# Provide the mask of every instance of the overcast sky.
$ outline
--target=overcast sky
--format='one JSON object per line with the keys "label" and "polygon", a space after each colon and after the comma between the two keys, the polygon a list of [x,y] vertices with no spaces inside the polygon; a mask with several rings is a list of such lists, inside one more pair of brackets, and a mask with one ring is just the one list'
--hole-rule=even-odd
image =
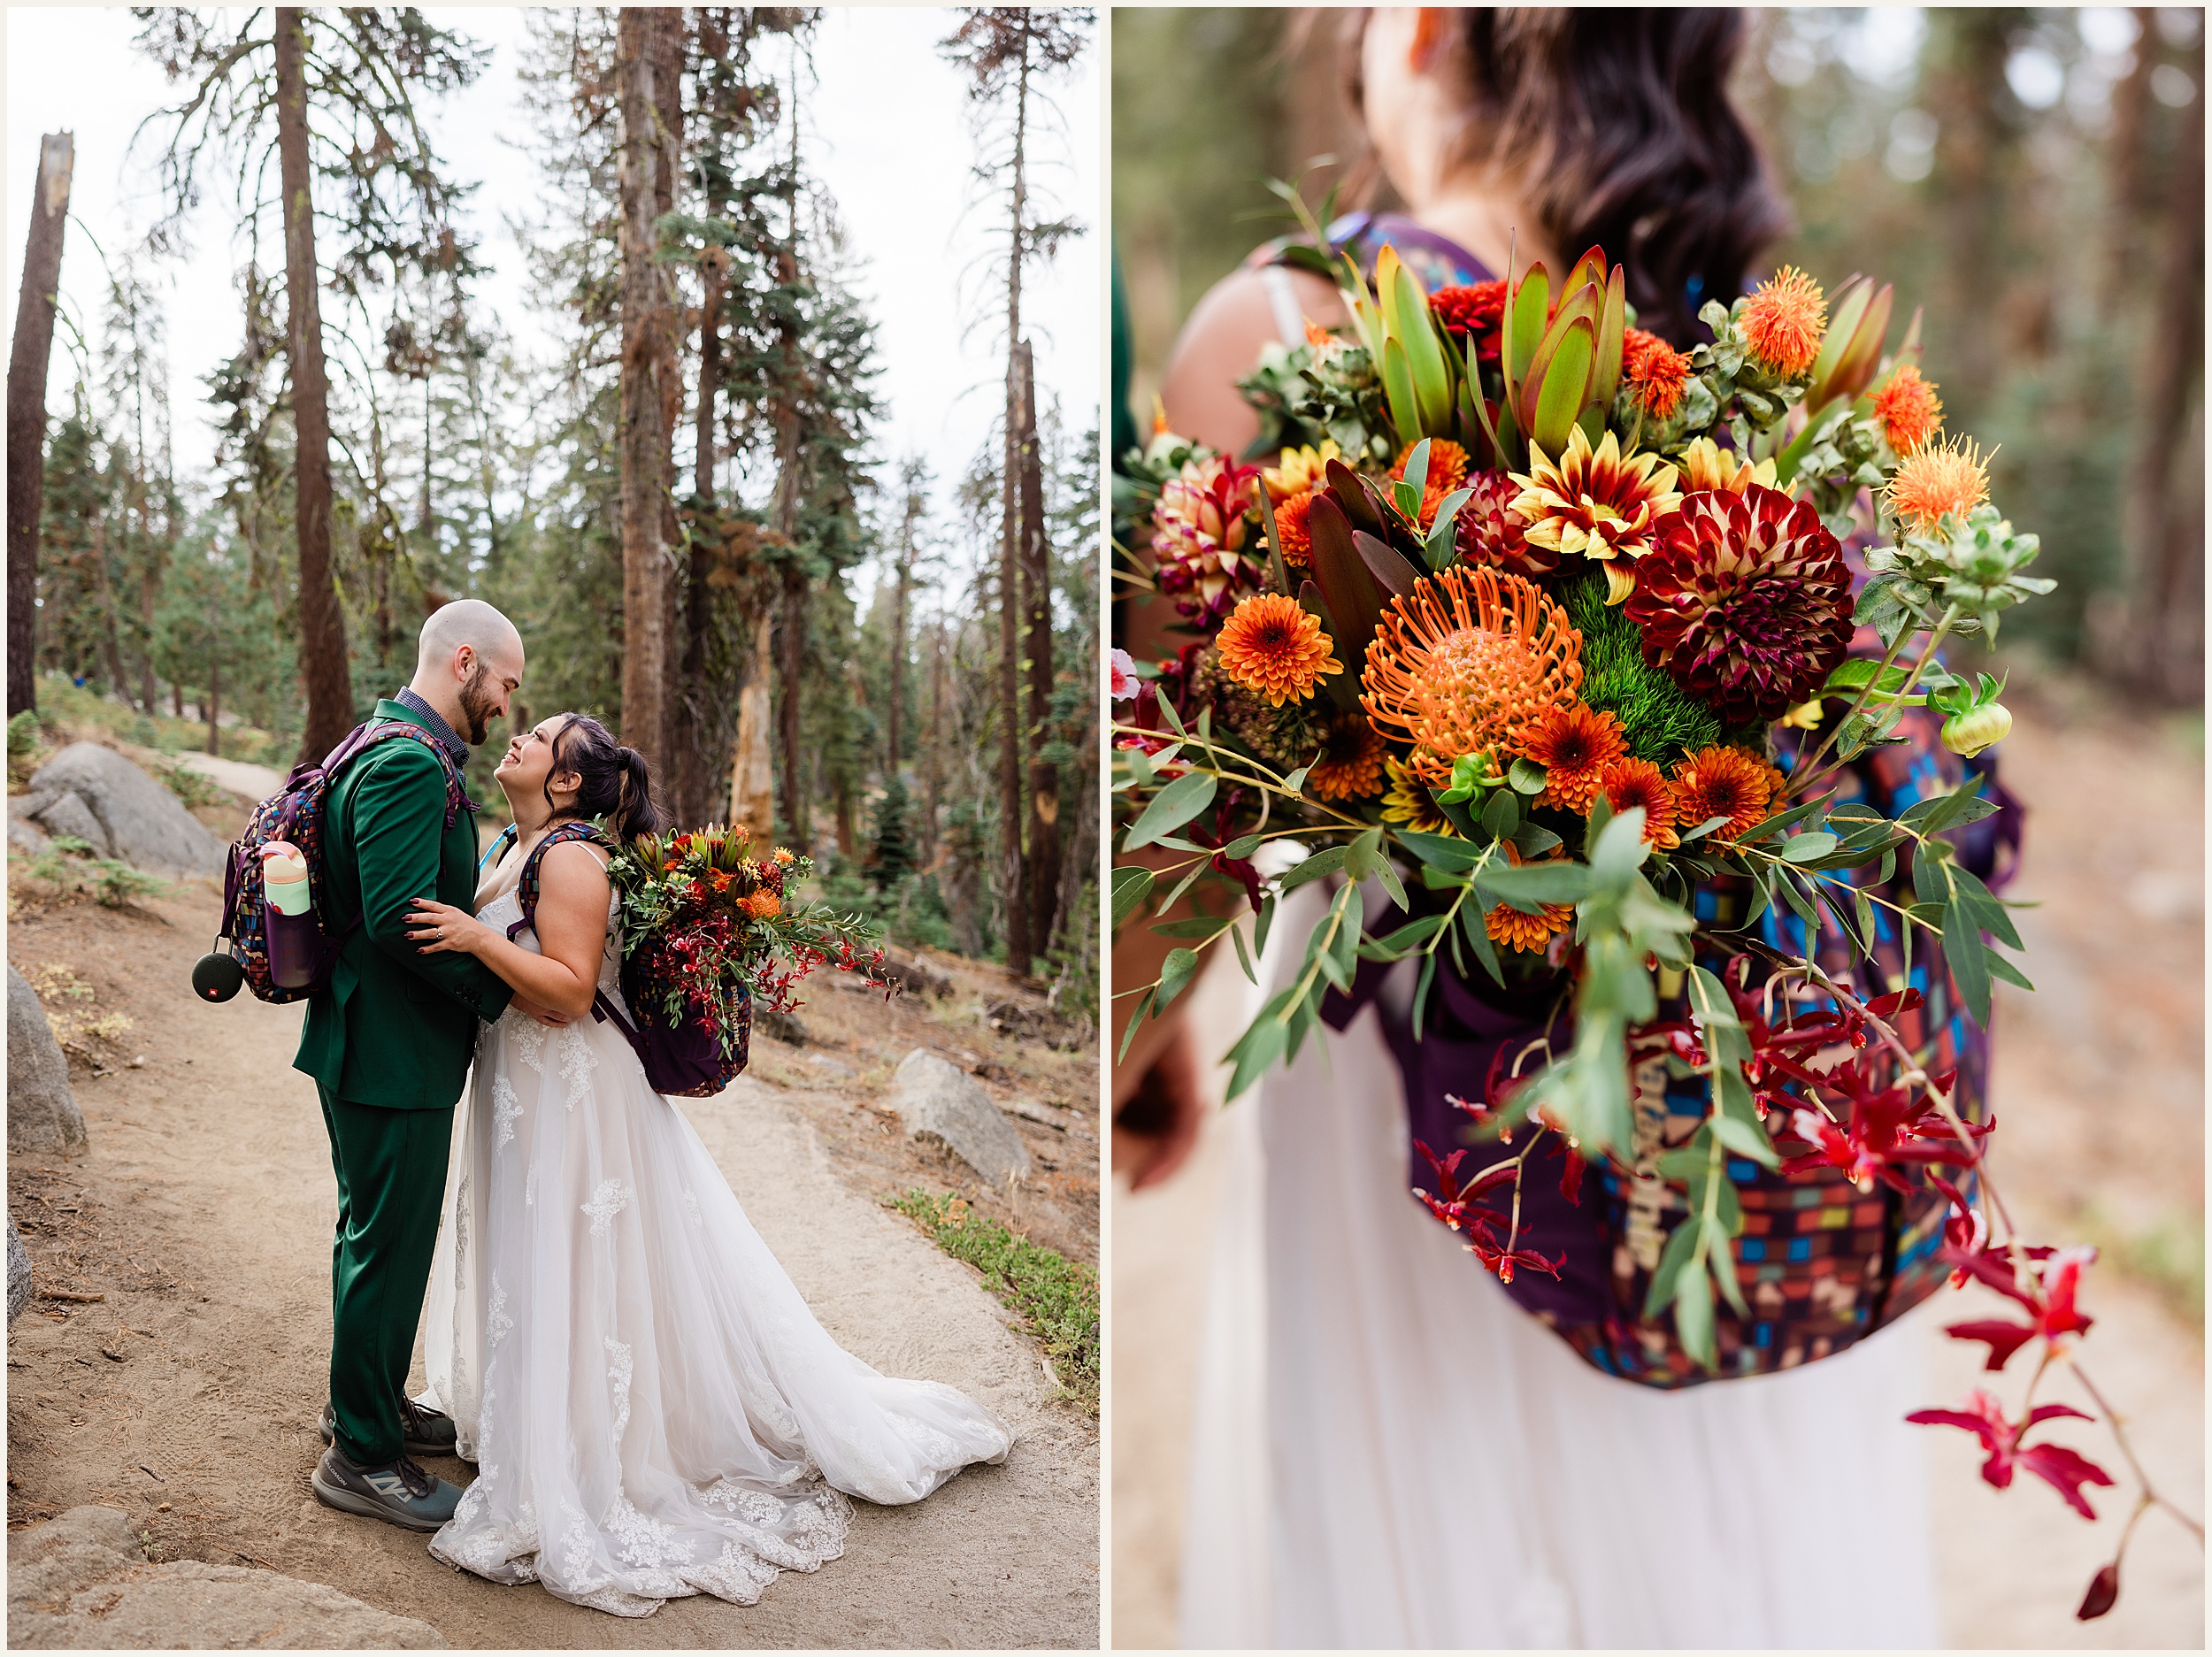
{"label": "overcast sky", "polygon": [[[987,433],[1003,385],[1000,340],[988,323],[968,328],[990,303],[976,275],[957,285],[987,242],[997,205],[974,206],[964,83],[934,48],[954,22],[947,11],[889,7],[826,10],[813,40],[813,83],[802,89],[802,149],[813,177],[833,196],[860,264],[854,279],[876,323],[886,413],[875,433],[887,481],[897,457],[917,449],[930,459],[944,500]],[[157,68],[131,46],[136,26],[123,7],[9,7],[6,15],[6,300],[12,332],[41,134],[73,131],[77,154],[61,283],[64,306],[95,339],[105,281],[99,249],[116,258],[159,211],[148,143],[127,164],[128,140],[142,117],[178,98]],[[429,8],[430,18],[493,49],[489,69],[469,90],[433,108],[434,140],[454,177],[481,182],[468,212],[490,272],[477,286],[480,306],[527,350],[542,351],[549,338],[526,301],[519,252],[503,215],[534,205],[542,187],[515,74],[526,34],[518,7]],[[1101,310],[1099,62],[1095,45],[1071,79],[1049,88],[1062,117],[1046,134],[1038,182],[1054,207],[1082,220],[1091,232],[1027,280],[1024,314],[1035,344],[1041,401],[1056,395],[1071,430],[1087,429],[1100,401]],[[204,473],[215,448],[203,377],[237,349],[242,324],[235,278],[246,257],[232,204],[213,192],[191,221],[191,257],[156,267],[166,294],[174,454],[181,474]],[[65,411],[74,372],[65,329],[58,330],[47,393],[50,415]],[[780,73],[785,49],[770,42],[764,61]],[[326,301],[326,327],[339,319]]]}

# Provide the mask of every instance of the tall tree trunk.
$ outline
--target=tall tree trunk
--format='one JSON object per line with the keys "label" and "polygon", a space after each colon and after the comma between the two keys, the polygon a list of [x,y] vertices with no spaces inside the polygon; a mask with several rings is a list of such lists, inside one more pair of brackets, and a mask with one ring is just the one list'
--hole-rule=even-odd
{"label": "tall tree trunk", "polygon": [[[674,762],[683,684],[683,644],[687,622],[685,581],[673,553],[681,540],[675,498],[676,472],[672,439],[682,412],[680,303],[672,272],[659,272],[662,323],[657,340],[663,355],[657,384],[660,395],[658,457],[662,545],[668,549],[662,575],[664,687],[662,698],[658,754],[663,756],[664,797],[681,763]],[[649,9],[657,147],[653,208],[655,222],[673,211],[682,157],[682,73],[685,54],[685,12],[678,6]],[[697,826],[697,818],[687,818],[686,826]]]}
{"label": "tall tree trunk", "polygon": [[[680,822],[703,823],[711,808],[709,798],[714,779],[706,740],[707,656],[713,595],[709,583],[713,555],[706,535],[694,533],[684,584],[684,642],[680,681],[672,689],[671,711],[673,722],[674,784],[672,794]],[[721,352],[719,328],[724,256],[718,248],[709,248],[701,261],[703,292],[695,435],[695,451],[692,494],[697,512],[703,515],[713,506]],[[719,200],[710,197],[704,203],[706,217],[714,218],[723,208]]]}
{"label": "tall tree trunk", "polygon": [[109,574],[106,542],[106,522],[104,508],[96,508],[93,517],[91,556],[101,615],[101,639],[111,694],[128,704],[129,690],[120,650],[115,600]]}
{"label": "tall tree trunk", "polygon": [[[2143,577],[2135,597],[2151,648],[2136,652],[2143,687],[2175,702],[2201,698],[2203,686],[2201,594],[2192,606],[2189,576],[2200,577],[2205,533],[2200,511],[2189,509],[2201,495],[2203,422],[2189,418],[2192,394],[2201,399],[2205,200],[2203,96],[2200,93],[2178,113],[2165,219],[2166,244],[2159,274],[2158,305],[2142,387],[2140,478],[2132,494],[2144,504]],[[2200,32],[2187,66],[2200,89],[2204,83],[2204,49]]]}
{"label": "tall tree trunk", "polygon": [[803,568],[795,560],[785,564],[782,573],[782,611],[778,626],[780,675],[783,694],[780,707],[780,755],[788,831],[795,850],[807,853],[811,848],[805,782],[800,765],[802,685],[810,592]]}
{"label": "tall tree trunk", "polygon": [[[780,572],[777,659],[781,694],[778,761],[785,820],[795,850],[810,849],[807,803],[800,762],[801,678],[803,667],[808,585],[796,545],[802,484],[799,403],[803,372],[796,323],[787,309],[778,322],[778,372],[771,406],[776,432],[778,472],[773,501],[774,527],[782,541],[786,558]],[[790,150],[785,194],[789,218],[786,242],[774,251],[778,284],[788,288],[797,281],[796,182],[798,155],[798,112],[795,80],[792,90]]]}
{"label": "tall tree trunk", "polygon": [[10,717],[35,706],[36,598],[39,532],[42,510],[45,388],[54,326],[57,290],[73,165],[73,135],[65,133],[43,136],[34,185],[33,205],[7,382],[6,530],[7,545],[6,712]]}
{"label": "tall tree trunk", "polygon": [[1011,191],[1008,288],[1008,360],[1002,470],[1002,536],[999,579],[1001,654],[998,694],[1002,727],[1001,782],[1002,860],[1007,967],[1018,977],[1029,976],[1034,947],[1024,854],[1025,807],[1023,763],[1024,736],[1019,693],[1020,565],[1019,456],[1021,384],[1018,371],[1021,284],[1025,249],[1025,140],[1028,25],[1025,15],[1021,37],[1022,58],[1018,78]]}
{"label": "tall tree trunk", "polygon": [[298,8],[279,8],[275,18],[275,58],[280,172],[283,199],[288,302],[288,347],[296,446],[295,467],[299,590],[300,658],[307,704],[301,756],[319,758],[336,747],[354,724],[352,690],[344,624],[332,568],[332,502],[326,377],[320,326],[306,106],[304,13]]}
{"label": "tall tree trunk", "polygon": [[931,681],[929,725],[923,749],[924,803],[919,841],[919,866],[925,870],[934,868],[937,862],[937,823],[941,787],[941,748],[944,680],[944,632],[941,613],[932,628]]}
{"label": "tall tree trunk", "polygon": [[1053,946],[1060,911],[1059,770],[1042,752],[1048,740],[1056,676],[1051,626],[1051,561],[1044,517],[1041,454],[1037,434],[1033,351],[1025,341],[1019,349],[1023,426],[1020,497],[1025,623],[1023,652],[1027,669],[1026,748],[1029,802],[1027,890],[1033,947],[1041,955]]}
{"label": "tall tree trunk", "polygon": [[902,508],[901,542],[896,566],[889,661],[889,696],[886,773],[887,782],[899,777],[902,755],[901,738],[907,648],[907,616],[911,573],[915,555],[915,528],[919,500],[910,486]]}
{"label": "tall tree trunk", "polygon": [[620,523],[624,574],[623,603],[622,733],[626,741],[655,763],[663,758],[666,582],[663,509],[667,446],[662,433],[664,354],[659,339],[664,309],[662,275],[650,262],[655,242],[653,223],[660,157],[654,34],[661,27],[652,8],[622,8],[618,17],[617,78],[622,134],[618,168],[621,211]]}
{"label": "tall tree trunk", "polygon": [[732,825],[747,827],[757,846],[772,842],[775,833],[772,727],[772,607],[764,594],[761,599],[752,648],[749,675],[739,696],[738,733],[733,766],[729,819]]}

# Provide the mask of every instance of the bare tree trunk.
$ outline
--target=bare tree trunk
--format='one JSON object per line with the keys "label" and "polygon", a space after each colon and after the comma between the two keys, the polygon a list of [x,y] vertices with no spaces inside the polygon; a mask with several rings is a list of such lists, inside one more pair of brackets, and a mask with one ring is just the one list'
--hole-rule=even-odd
{"label": "bare tree trunk", "polygon": [[1026,749],[1029,801],[1027,890],[1033,943],[1039,955],[1051,949],[1060,917],[1059,769],[1043,755],[1048,738],[1056,676],[1052,635],[1050,549],[1045,525],[1041,450],[1037,433],[1033,351],[1025,341],[1019,349],[1023,426],[1020,495],[1025,619],[1023,655],[1027,666]]}
{"label": "bare tree trunk", "polygon": [[351,682],[344,625],[332,569],[332,502],[326,377],[320,326],[306,108],[304,16],[298,8],[280,8],[275,25],[278,140],[285,232],[288,355],[296,445],[295,472],[299,588],[300,658],[307,704],[301,756],[319,758],[337,746],[354,724]]}
{"label": "bare tree trunk", "polygon": [[[710,549],[705,536],[695,534],[690,548],[684,587],[684,644],[681,676],[671,696],[675,767],[672,796],[680,822],[703,823],[709,811],[713,767],[709,763],[705,714],[707,646],[711,620]],[[695,454],[692,495],[702,514],[713,505],[718,403],[721,362],[719,317],[725,258],[719,249],[710,248],[702,260],[703,300],[701,315],[699,372],[695,416]],[[710,198],[704,206],[710,219],[720,211],[721,202]]]}
{"label": "bare tree trunk", "polygon": [[111,694],[127,704],[129,693],[119,646],[115,602],[108,570],[105,510],[104,506],[96,510],[92,521],[92,559],[101,616],[101,636]]}
{"label": "bare tree trunk", "polygon": [[[676,471],[672,439],[682,413],[680,307],[672,272],[662,271],[658,284],[662,321],[656,339],[662,354],[657,387],[660,396],[657,455],[662,545],[667,548],[662,575],[664,683],[657,752],[663,758],[664,790],[677,779],[676,740],[683,689],[683,647],[687,618],[684,590],[673,551],[681,540],[675,501]],[[681,80],[685,53],[684,12],[678,6],[649,9],[657,155],[655,178],[653,211],[655,222],[675,209],[684,124]],[[697,825],[696,817],[687,817],[686,825]]]}
{"label": "bare tree trunk", "polygon": [[900,548],[896,565],[889,663],[889,706],[887,716],[887,781],[899,778],[902,756],[901,740],[907,646],[908,607],[912,569],[916,552],[916,523],[920,509],[919,496],[911,479],[902,504]]}
{"label": "bare tree trunk", "polygon": [[795,562],[785,564],[781,580],[782,612],[778,627],[780,681],[783,692],[780,711],[780,744],[787,818],[795,849],[806,853],[811,847],[805,781],[801,771],[802,683],[810,593],[803,570]]}
{"label": "bare tree trunk", "polygon": [[740,694],[738,730],[731,786],[730,824],[749,829],[757,845],[766,845],[774,839],[775,826],[772,763],[772,706],[771,688],[772,672],[771,607],[764,599],[759,608],[749,678]]}
{"label": "bare tree trunk", "polygon": [[664,307],[661,274],[652,265],[654,211],[660,153],[653,35],[659,26],[649,8],[623,8],[618,19],[617,76],[622,134],[619,164],[621,216],[620,522],[624,573],[623,606],[622,731],[626,741],[656,762],[663,758],[665,576],[663,474],[668,454],[662,433],[664,353],[659,341]]}
{"label": "bare tree trunk", "polygon": [[6,532],[7,540],[6,710],[10,717],[35,706],[36,595],[39,533],[42,510],[46,379],[53,333],[59,270],[73,165],[73,135],[63,132],[42,137],[7,384]]}
{"label": "bare tree trunk", "polygon": [[[801,679],[803,668],[807,591],[806,576],[795,557],[802,484],[799,403],[802,367],[796,323],[787,311],[778,323],[778,375],[772,410],[777,436],[778,474],[773,500],[774,525],[787,556],[780,578],[780,614],[776,656],[781,695],[778,759],[785,820],[796,850],[810,849],[806,794],[800,763]],[[792,90],[790,153],[786,194],[789,217],[786,243],[775,251],[777,280],[787,288],[797,280],[796,173],[798,153],[798,115],[795,81]]]}
{"label": "bare tree trunk", "polygon": [[935,867],[937,861],[937,827],[941,787],[941,750],[944,682],[944,632],[941,613],[932,628],[931,694],[929,725],[923,750],[924,799],[919,848],[919,866],[925,870]]}
{"label": "bare tree trunk", "polygon": [[1028,26],[1025,17],[1022,34],[1022,60],[1018,81],[1011,191],[1008,303],[1008,360],[1002,474],[999,699],[1002,726],[1001,784],[1002,857],[1006,962],[1009,970],[1021,977],[1029,976],[1034,949],[1024,854],[1023,725],[1019,693],[1020,580],[1019,508],[1020,382],[1018,372],[1021,281],[1025,252],[1025,137]]}
{"label": "bare tree trunk", "polygon": [[[2143,383],[2141,473],[2136,497],[2146,504],[2147,578],[2137,596],[2154,648],[2139,654],[2146,688],[2177,702],[2202,698],[2202,603],[2190,609],[2190,576],[2200,576],[2205,532],[2200,510],[2189,510],[2192,500],[2201,500],[2202,419],[2190,419],[2191,394],[2202,395],[2205,201],[2203,97],[2200,95],[2180,111],[2165,214],[2167,242],[2159,278],[2159,313]],[[2203,87],[2204,49],[2200,32],[2188,66],[2195,85]]]}

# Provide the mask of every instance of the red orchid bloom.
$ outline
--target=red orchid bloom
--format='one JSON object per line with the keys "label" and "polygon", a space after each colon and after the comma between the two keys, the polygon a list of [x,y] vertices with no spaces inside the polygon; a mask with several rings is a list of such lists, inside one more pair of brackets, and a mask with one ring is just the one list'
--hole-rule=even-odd
{"label": "red orchid bloom", "polygon": [[1485,1269],[1496,1274],[1502,1283],[1509,1283],[1518,1267],[1540,1270],[1556,1278],[1564,1256],[1554,1262],[1534,1250],[1509,1249],[1499,1228],[1509,1224],[1505,1216],[1475,1203],[1478,1197],[1514,1182],[1519,1170],[1512,1160],[1488,1169],[1462,1186],[1457,1182],[1457,1170],[1467,1152],[1458,1149],[1441,1158],[1418,1139],[1415,1147],[1432,1170],[1438,1187],[1438,1195],[1416,1186],[1413,1193],[1440,1221],[1468,1239],[1463,1246],[1476,1256]]}
{"label": "red orchid bloom", "polygon": [[[1812,1148],[1781,1163],[1784,1174],[1824,1165],[1841,1169],[1864,1190],[1878,1178],[1906,1195],[1914,1190],[1897,1170],[1904,1164],[1971,1166],[1979,1155],[1961,1144],[1949,1123],[1931,1103],[1929,1095],[1901,1084],[1877,1089],[1863,1060],[1839,1067],[1819,1085],[1847,1098],[1850,1108],[1846,1126],[1840,1128],[1821,1112],[1795,1103],[1791,1118],[1792,1131]],[[1930,1089],[1948,1094],[1955,1077],[1955,1070],[1932,1079]],[[1982,1139],[1994,1129],[1994,1120],[1967,1126],[1970,1138]]]}
{"label": "red orchid bloom", "polygon": [[[1946,1333],[1957,1339],[1985,1341],[1991,1348],[1985,1369],[2001,1371],[2020,1347],[2040,1336],[2060,1352],[2094,1322],[2078,1309],[2077,1298],[2081,1271],[2097,1257],[2093,1247],[2022,1249],[2026,1271],[2016,1270],[2009,1251],[1985,1247],[1970,1253],[1947,1248],[1943,1255],[1962,1270],[2023,1305],[2030,1317],[2024,1324],[2001,1319],[1975,1320],[1947,1326]],[[2029,1286],[2023,1288],[2022,1277],[2029,1278]]]}
{"label": "red orchid bloom", "polygon": [[2110,1488],[2115,1481],[2103,1469],[2070,1449],[2054,1445],[2023,1446],[2020,1441],[2032,1428],[2049,1418],[2068,1417],[2087,1420],[2095,1418],[2070,1407],[2055,1404],[2037,1407],[2016,1429],[2006,1415],[2001,1402],[1986,1392],[1976,1388],[1960,1410],[1930,1409],[1912,1413],[1905,1418],[1915,1424],[1948,1424],[1977,1434],[1988,1454],[1981,1470],[1984,1480],[1996,1489],[2009,1488],[2016,1468],[2023,1468],[2047,1481],[2081,1516],[2093,1521],[2097,1516],[2079,1488],[2085,1484]]}

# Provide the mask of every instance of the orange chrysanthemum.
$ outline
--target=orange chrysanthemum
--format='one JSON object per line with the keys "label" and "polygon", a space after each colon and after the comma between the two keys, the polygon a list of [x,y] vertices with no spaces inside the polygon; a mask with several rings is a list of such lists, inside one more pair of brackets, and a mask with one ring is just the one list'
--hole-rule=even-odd
{"label": "orange chrysanthemum", "polygon": [[1319,799],[1331,802],[1370,798],[1383,790],[1386,748],[1377,733],[1356,715],[1340,716],[1332,724],[1326,746],[1307,771],[1306,788]]}
{"label": "orange chrysanthemum", "polygon": [[1942,406],[1934,384],[1925,380],[1912,364],[1899,365],[1873,400],[1873,414],[1882,422],[1890,448],[1900,456],[1909,455],[1926,442],[1942,426]]}
{"label": "orange chrysanthemum", "polygon": [[1902,460],[1886,489],[1886,502],[1893,514],[1911,532],[1924,533],[1934,530],[1947,513],[1963,518],[1988,497],[1986,460],[1970,439],[1925,445]]}
{"label": "orange chrysanthemum", "polygon": [[741,900],[741,905],[749,915],[757,919],[772,918],[780,913],[780,901],[776,893],[764,888],[754,892]]}
{"label": "orange chrysanthemum", "polygon": [[1259,594],[1243,598],[1224,625],[1216,642],[1223,671],[1233,681],[1277,707],[1309,696],[1321,678],[1343,672],[1317,618],[1286,595]]}
{"label": "orange chrysanthemum", "polygon": [[1377,727],[1410,744],[1408,768],[1423,781],[1442,786],[1456,757],[1494,748],[1517,752],[1525,726],[1546,710],[1574,703],[1582,680],[1581,637],[1560,606],[1529,580],[1490,569],[1455,566],[1417,581],[1411,592],[1391,602],[1368,648],[1361,702]]}
{"label": "orange chrysanthemum", "polygon": [[1281,502],[1276,508],[1275,525],[1279,548],[1286,564],[1296,568],[1308,568],[1311,561],[1310,513],[1317,491],[1307,488]]}
{"label": "orange chrysanthemum", "polygon": [[1608,766],[1599,779],[1599,789],[1616,815],[1640,806],[1646,812],[1643,837],[1646,842],[1663,851],[1679,847],[1678,802],[1659,767],[1649,761],[1624,756]]}
{"label": "orange chrysanthemum", "polygon": [[1671,418],[1678,408],[1691,367],[1690,357],[1674,349],[1663,338],[1642,330],[1632,328],[1625,331],[1623,353],[1623,378],[1647,417],[1662,420]]}
{"label": "orange chrysanthemum", "polygon": [[[1502,903],[1485,914],[1486,932],[1492,941],[1518,950],[1541,953],[1551,935],[1568,931],[1574,924],[1575,910],[1571,904],[1543,903],[1541,915],[1529,915]],[[1520,866],[1525,860],[1509,841],[1505,846],[1510,865]]]}
{"label": "orange chrysanthemum", "polygon": [[1627,751],[1620,721],[1611,711],[1594,711],[1578,701],[1568,707],[1550,709],[1529,724],[1521,741],[1524,756],[1548,768],[1548,782],[1540,804],[1550,804],[1578,814],[1586,813],[1600,785],[1601,773]]}
{"label": "orange chrysanthemum", "polygon": [[[1469,468],[1469,457],[1466,450],[1458,443],[1448,439],[1432,439],[1424,487],[1428,490],[1448,495],[1464,482]],[[1401,449],[1391,470],[1392,479],[1403,479],[1406,466],[1415,445],[1408,444]]]}
{"label": "orange chrysanthemum", "polygon": [[1779,376],[1792,379],[1809,371],[1817,358],[1825,333],[1827,307],[1824,292],[1809,276],[1793,266],[1786,266],[1772,279],[1755,288],[1746,303],[1740,321],[1745,338],[1757,361]]}
{"label": "orange chrysanthemum", "polygon": [[1678,830],[1693,828],[1716,817],[1726,819],[1714,835],[1724,840],[1742,833],[1770,816],[1777,771],[1759,756],[1740,748],[1713,745],[1688,756],[1678,764],[1671,786],[1675,809],[1674,825]]}

